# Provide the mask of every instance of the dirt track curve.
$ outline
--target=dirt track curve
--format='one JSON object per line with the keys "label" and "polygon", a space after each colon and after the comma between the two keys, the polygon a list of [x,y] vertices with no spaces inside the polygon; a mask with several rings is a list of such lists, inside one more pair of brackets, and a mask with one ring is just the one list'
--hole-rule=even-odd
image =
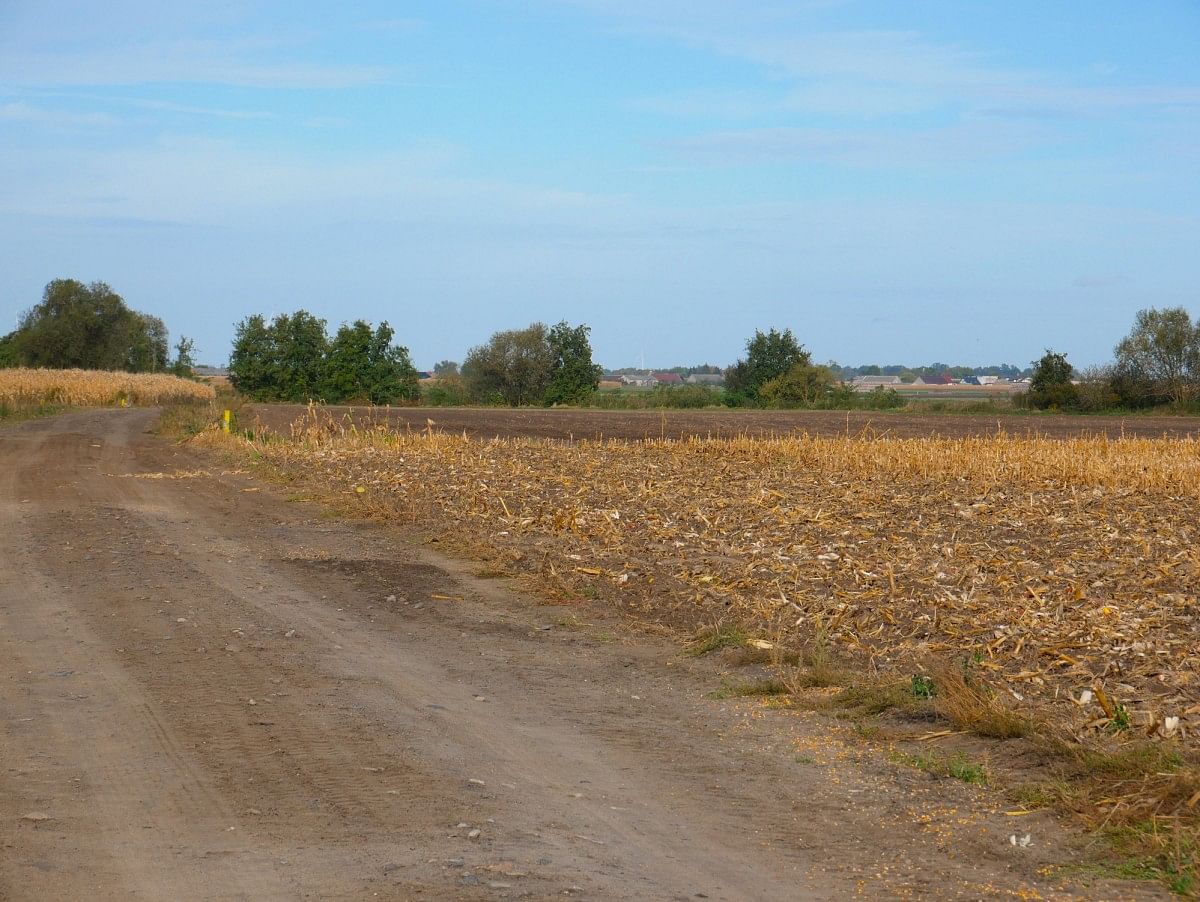
{"label": "dirt track curve", "polygon": [[[562,614],[369,524],[340,522],[150,434],[154,412],[95,410],[0,429],[0,899],[700,899],[991,898],[1035,887],[1059,897],[1037,870],[1067,854],[1065,831],[1040,814],[1019,822],[1037,838],[1031,849],[1012,847],[1002,802],[973,787],[939,780],[846,747],[820,745],[829,726],[820,718],[760,716],[756,703],[706,699],[720,678],[713,663],[684,659],[672,645],[632,635],[597,612],[572,611],[600,627],[567,629]],[[798,758],[795,742],[809,743],[813,758]]]}

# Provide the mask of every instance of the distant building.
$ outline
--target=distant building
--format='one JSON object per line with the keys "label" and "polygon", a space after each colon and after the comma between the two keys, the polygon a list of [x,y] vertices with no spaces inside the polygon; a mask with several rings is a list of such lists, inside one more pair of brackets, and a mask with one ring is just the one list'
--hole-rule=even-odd
{"label": "distant building", "polygon": [[877,388],[892,388],[902,384],[901,380],[899,376],[858,376],[853,379],[851,386],[854,390],[866,392],[872,391]]}
{"label": "distant building", "polygon": [[660,385],[678,385],[683,383],[683,380],[679,373],[666,372],[664,373],[656,373],[653,377],[656,383]]}
{"label": "distant building", "polygon": [[691,374],[685,380],[687,384],[710,385],[708,386],[722,385],[724,382],[724,376],[720,374]]}
{"label": "distant building", "polygon": [[954,384],[954,378],[948,375],[941,375],[939,376],[920,376],[915,380],[914,385],[933,385],[937,386]]}

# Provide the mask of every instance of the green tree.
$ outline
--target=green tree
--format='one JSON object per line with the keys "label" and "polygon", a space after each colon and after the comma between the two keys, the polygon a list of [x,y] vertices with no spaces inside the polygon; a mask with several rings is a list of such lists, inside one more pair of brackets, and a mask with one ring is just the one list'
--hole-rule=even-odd
{"label": "green tree", "polygon": [[171,372],[179,378],[192,378],[195,364],[194,355],[195,342],[186,336],[181,336],[176,344],[176,357],[170,366]]}
{"label": "green tree", "polygon": [[1186,309],[1179,307],[1160,310],[1151,307],[1137,312],[1133,330],[1116,347],[1116,384],[1122,388],[1125,399],[1133,403],[1151,403],[1165,401],[1178,405],[1183,404],[1195,396],[1200,388],[1200,323],[1194,324]]}
{"label": "green tree", "polygon": [[291,314],[283,314],[276,317],[271,326],[277,366],[275,392],[279,400],[305,402],[320,398],[328,346],[325,322],[302,309]]}
{"label": "green tree", "polygon": [[563,321],[551,328],[547,334],[547,341],[554,356],[551,377],[543,397],[544,404],[577,404],[585,401],[597,390],[603,369],[594,363],[589,339],[590,327],[582,324],[574,327]]}
{"label": "green tree", "polygon": [[514,406],[542,403],[553,376],[557,356],[548,341],[548,331],[543,323],[535,323],[524,329],[502,331],[494,334],[487,344],[471,348],[464,361],[462,371],[473,397],[486,403],[502,402]]}
{"label": "green tree", "polygon": [[393,345],[394,332],[386,321],[373,330],[365,321],[359,320],[350,325],[343,324],[330,344],[326,360],[323,393],[325,400],[333,404],[350,399],[361,399],[374,404],[392,404],[402,400],[414,400],[420,396],[417,373],[411,362],[407,348]]}
{"label": "green tree", "polygon": [[1076,387],[1072,382],[1074,370],[1064,354],[1047,349],[1043,357],[1033,363],[1033,374],[1027,398],[1029,405],[1038,409],[1061,408],[1071,408],[1077,406],[1078,396]]}
{"label": "green tree", "polygon": [[127,341],[129,348],[125,369],[135,372],[160,372],[168,368],[169,337],[167,329],[161,318],[148,315],[134,313],[127,320],[125,326],[129,331]]}
{"label": "green tree", "polygon": [[801,346],[789,328],[781,332],[773,328],[766,333],[756,330],[754,337],[746,343],[746,359],[740,359],[726,371],[726,390],[729,395],[740,396],[757,402],[763,384],[785,374],[797,364],[811,365],[811,354]]}
{"label": "green tree", "polygon": [[817,402],[826,397],[838,382],[833,370],[828,367],[804,362],[797,362],[786,373],[763,384],[759,391],[759,398],[768,407],[787,407],[807,405]]}
{"label": "green tree", "polygon": [[166,369],[168,350],[167,328],[161,319],[132,310],[107,284],[100,282],[86,284],[70,278],[51,281],[46,287],[41,301],[22,316],[17,331],[8,338],[8,356],[20,365],[53,368],[74,368],[154,372]]}
{"label": "green tree", "polygon": [[13,332],[0,338],[0,368],[7,368],[19,366],[19,359],[16,344],[16,337],[17,333]]}
{"label": "green tree", "polygon": [[231,383],[237,391],[255,400],[274,399],[277,382],[278,362],[273,332],[262,315],[254,314],[235,326],[235,339],[229,362],[229,374]]}
{"label": "green tree", "polygon": [[454,377],[459,375],[459,366],[457,362],[450,360],[444,360],[435,364],[433,371],[434,375],[440,378],[445,378]]}

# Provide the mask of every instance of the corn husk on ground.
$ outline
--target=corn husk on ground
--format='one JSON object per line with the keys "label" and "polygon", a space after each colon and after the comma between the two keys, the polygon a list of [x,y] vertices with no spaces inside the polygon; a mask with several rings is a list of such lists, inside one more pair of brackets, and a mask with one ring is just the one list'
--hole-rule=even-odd
{"label": "corn husk on ground", "polygon": [[931,658],[968,661],[1017,710],[1066,727],[1081,739],[1115,729],[1200,745],[1200,443],[1188,440],[1082,438],[1068,441],[1020,437],[895,439],[868,436],[592,443],[478,439],[440,434],[346,429],[312,420],[287,439],[259,435],[257,450],[269,461],[336,486],[379,513],[443,530],[587,594],[599,595],[651,619],[686,629],[729,621],[770,642],[799,647],[817,635],[864,669],[904,675]]}
{"label": "corn husk on ground", "polygon": [[165,374],[139,374],[108,371],[32,369],[0,369],[0,403],[15,407],[44,405],[85,406],[156,405],[173,402],[210,400],[216,396],[211,386]]}

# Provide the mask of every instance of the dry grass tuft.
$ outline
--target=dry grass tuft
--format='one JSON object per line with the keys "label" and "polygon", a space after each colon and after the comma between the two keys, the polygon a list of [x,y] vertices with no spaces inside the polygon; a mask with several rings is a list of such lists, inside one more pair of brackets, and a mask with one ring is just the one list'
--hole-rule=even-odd
{"label": "dry grass tuft", "polygon": [[1027,716],[1020,714],[999,698],[998,694],[975,679],[969,679],[968,664],[955,665],[944,661],[927,662],[924,669],[931,679],[932,689],[932,706],[935,712],[959,728],[987,737],[1001,739],[1018,738],[1029,734],[1034,726]]}

